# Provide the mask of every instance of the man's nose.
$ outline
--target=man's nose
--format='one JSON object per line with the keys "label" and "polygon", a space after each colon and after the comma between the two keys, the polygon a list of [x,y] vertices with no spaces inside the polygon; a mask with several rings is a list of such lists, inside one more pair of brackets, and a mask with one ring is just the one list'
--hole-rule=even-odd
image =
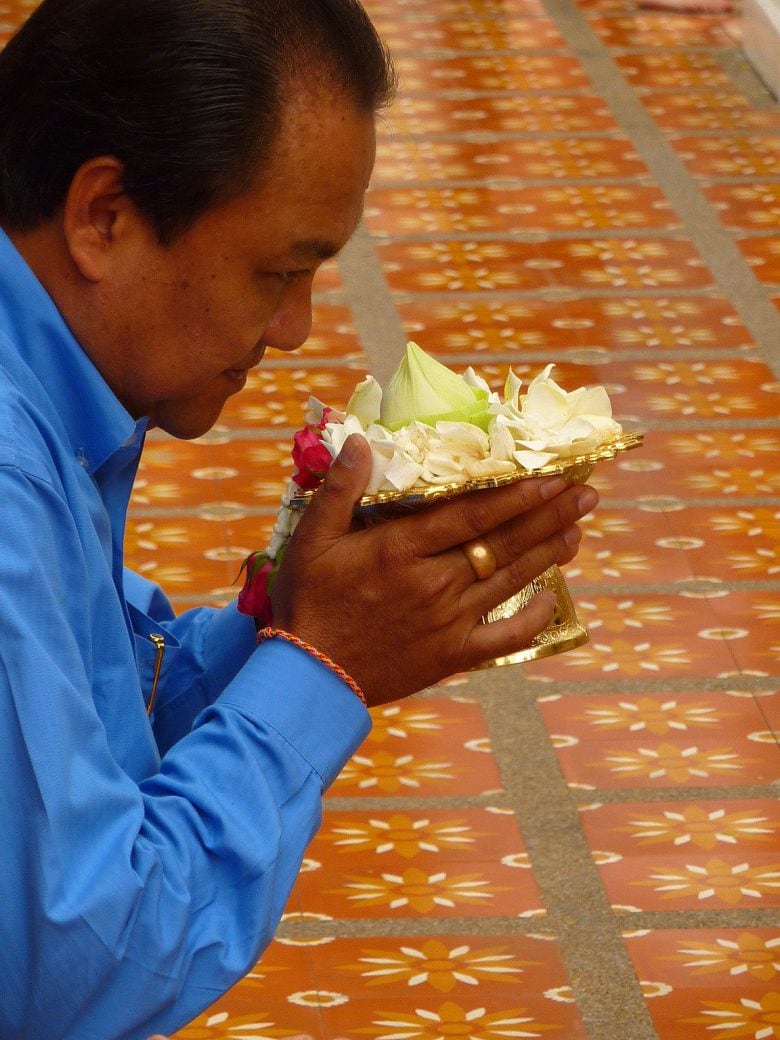
{"label": "man's nose", "polygon": [[264,331],[261,341],[267,346],[283,351],[293,351],[299,348],[310,335],[312,324],[312,304],[311,299],[312,277],[301,277],[294,280],[286,286],[277,306]]}

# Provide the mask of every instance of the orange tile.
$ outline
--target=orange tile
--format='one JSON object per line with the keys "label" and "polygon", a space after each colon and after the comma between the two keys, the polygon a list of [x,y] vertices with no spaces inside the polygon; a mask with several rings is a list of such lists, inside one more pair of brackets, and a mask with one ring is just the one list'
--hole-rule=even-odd
{"label": "orange tile", "polygon": [[[502,17],[507,13],[515,15],[536,15],[543,14],[543,7],[539,0],[439,0],[436,5],[436,11],[439,17],[465,17],[477,15]],[[364,5],[373,19],[377,21],[382,18],[395,17],[404,14],[412,18],[420,14],[428,15],[432,12],[429,0],[368,0]]]}
{"label": "orange tile", "polygon": [[774,675],[777,671],[777,663],[780,658],[780,595],[776,592],[765,592],[749,589],[743,590],[737,586],[724,594],[711,598],[708,602],[713,623],[709,630],[714,636],[721,632],[723,638],[728,640],[728,646],[736,667],[747,673]]}
{"label": "orange tile", "polygon": [[711,1030],[716,1027],[718,1035],[770,1035],[776,1016],[773,1001],[766,998],[777,986],[779,940],[776,929],[753,928],[647,931],[627,933],[625,943],[640,979],[647,980],[648,1006],[658,1035],[666,1040],[691,1040],[712,1035]]}
{"label": "orange tile", "polygon": [[434,94],[447,90],[517,91],[522,90],[570,90],[589,89],[590,83],[580,63],[572,56],[561,54],[520,55],[508,53],[481,54],[477,53],[461,53],[454,55],[401,52],[394,59],[405,97],[421,93]]}
{"label": "orange tile", "polygon": [[683,39],[688,50],[721,46],[727,41],[722,27],[723,17],[696,14],[686,15],[675,13],[645,12],[625,17],[595,17],[590,19],[590,25],[607,46],[614,47],[677,49]]}
{"label": "orange tile", "polygon": [[609,899],[614,907],[643,910],[755,907],[770,908],[780,906],[780,860],[777,840],[780,823],[775,801],[733,801],[631,804],[587,807],[580,816]]}
{"label": "orange tile", "polygon": [[766,721],[767,727],[773,731],[776,737],[780,738],[780,690],[773,690],[765,693],[757,700],[758,706],[763,716]]}
{"label": "orange tile", "polygon": [[754,110],[746,98],[735,90],[711,91],[706,93],[674,92],[647,92],[641,100],[662,131],[731,131],[742,132],[761,128],[777,131],[780,127],[780,112],[773,110]]}
{"label": "orange tile", "polygon": [[465,188],[414,187],[395,189],[376,188],[371,192],[366,211],[366,223],[370,230],[389,236],[413,233],[495,232],[530,231],[582,228],[597,230],[646,227],[665,229],[679,227],[679,220],[658,189],[652,186],[608,185],[579,186],[561,185],[541,188],[527,187],[470,186]]}
{"label": "orange tile", "polygon": [[776,418],[780,401],[780,383],[775,382],[771,371],[761,360],[737,359],[722,362],[665,360],[654,363],[641,363],[631,366],[613,365],[611,371],[616,379],[621,395],[617,403],[624,413],[664,416],[671,418],[757,417]]}
{"label": "orange tile", "polygon": [[474,1009],[479,1007],[481,1028],[502,1033],[501,1024],[543,1031],[558,1030],[570,1040],[583,1040],[585,1036],[555,943],[547,936],[504,936],[496,940],[481,936],[458,934],[436,938],[401,936],[356,939],[329,937],[309,940],[276,939],[251,974],[187,1028],[175,1034],[177,1040],[222,1040],[227,1035],[241,1036],[243,1026],[252,1020],[265,1022],[263,1036],[285,1038],[309,1024],[307,1031],[326,1038],[356,1034],[386,1036],[388,1019],[403,1018],[396,1028],[427,1028],[439,1019],[449,1031],[460,1032],[458,1022],[474,1021]]}
{"label": "orange tile", "polygon": [[[169,596],[218,596],[229,600],[235,598],[240,586],[235,584],[241,563],[251,549],[239,543],[232,543],[222,521],[213,522],[189,516],[181,519],[132,519],[128,522],[126,542],[126,564],[145,577],[163,586]],[[268,542],[266,537],[258,535],[263,543],[262,548]]]}
{"label": "orange tile", "polygon": [[362,1035],[387,1036],[388,1031],[411,1035],[427,1034],[432,1027],[446,1035],[463,1033],[468,1023],[478,1017],[481,1031],[499,1035],[520,1030],[543,1035],[550,1032],[578,1040],[585,1035],[576,1009],[565,999],[570,989],[554,942],[536,937],[503,936],[499,938],[449,934],[440,938],[403,937],[384,939],[343,940],[317,947],[314,954],[318,976],[325,991],[351,997],[328,1010],[329,1034],[347,1034],[359,1022]]}
{"label": "orange tile", "polygon": [[595,177],[640,177],[648,175],[646,167],[626,139],[617,135],[606,137],[532,139],[508,138],[484,142],[461,139],[444,140],[388,138],[382,141],[372,183],[378,187],[389,181],[429,181],[512,177],[556,179]]}
{"label": "orange tile", "polygon": [[271,361],[251,371],[245,390],[229,399],[220,419],[221,425],[229,429],[244,427],[264,430],[275,427],[301,428],[304,421],[304,414],[309,397],[313,396],[334,407],[345,406],[357,383],[365,377],[366,368],[358,362],[350,362],[341,367],[327,366],[275,367]]}
{"label": "orange tile", "polygon": [[746,508],[737,510],[713,507],[684,508],[656,514],[624,508],[614,510],[601,507],[582,525],[585,535],[576,562],[567,566],[567,576],[594,582],[604,579],[638,582],[682,581],[701,578],[728,581],[773,578],[780,573],[780,512],[769,507]]}
{"label": "orange tile", "polygon": [[[542,705],[564,776],[573,787],[586,789],[647,787],[658,788],[686,786],[704,788],[726,784],[737,786],[775,783],[780,775],[780,756],[777,745],[750,740],[766,723],[755,705],[739,710],[726,708],[724,713],[730,725],[726,731],[708,729],[708,704],[713,696],[676,694],[661,696],[598,698],[588,710],[602,712],[601,718],[617,719],[612,730],[594,735],[591,729],[577,732],[571,720],[566,728],[549,721],[548,705]],[[649,718],[642,729],[631,730],[631,725],[641,725],[642,712]],[[669,732],[660,732],[665,723]],[[673,725],[681,719],[681,729]],[[754,729],[746,733],[752,722]]]}
{"label": "orange tile", "polygon": [[715,691],[707,693],[620,694],[549,696],[540,700],[540,710],[550,733],[561,746],[587,747],[635,736],[647,740],[680,738],[689,743],[697,743],[701,740],[717,739],[725,733],[744,741],[765,722],[758,699]]}
{"label": "orange tile", "polygon": [[572,298],[563,300],[527,299],[462,299],[399,300],[398,306],[405,328],[428,352],[437,355],[483,352],[500,355],[506,365],[522,359],[527,350],[545,351],[551,359],[560,351],[582,352],[596,366],[609,364],[609,350],[639,349],[666,352],[683,348],[705,348],[709,350],[746,351],[753,346],[742,322],[730,303],[720,298],[686,296],[679,298]]}
{"label": "orange tile", "polygon": [[[311,358],[336,358],[365,364],[365,358],[360,341],[352,320],[351,310],[345,305],[325,302],[315,297],[312,309],[312,331],[304,346],[299,349],[296,356],[304,364]],[[269,349],[266,363],[281,356],[290,357]]]}
{"label": "orange tile", "polygon": [[669,140],[690,172],[699,176],[719,176],[757,178],[776,175],[780,165],[780,137],[764,134],[742,134],[737,132],[730,134],[698,135],[690,137],[674,135]]}
{"label": "orange tile", "polygon": [[741,428],[738,423],[731,423],[728,429],[714,429],[677,431],[647,430],[641,448],[597,469],[596,480],[607,492],[625,498],[634,497],[640,509],[659,517],[658,523],[674,523],[674,515],[685,508],[684,498],[695,502],[697,498],[772,496],[780,491],[780,434],[773,428]]}
{"label": "orange tile", "polygon": [[331,794],[343,796],[370,794],[384,797],[418,795],[427,796],[465,793],[461,783],[462,774],[466,794],[472,789],[494,791],[500,786],[494,764],[480,753],[481,747],[477,744],[473,759],[464,761],[460,753],[440,751],[424,742],[416,753],[407,749],[378,746],[368,742],[345,766],[331,789]]}
{"label": "orange tile", "polygon": [[416,54],[428,50],[451,49],[461,53],[523,49],[537,49],[562,48],[563,40],[555,26],[546,18],[509,16],[494,20],[466,15],[450,19],[440,18],[417,20],[398,17],[394,10],[386,14],[378,13],[374,20],[380,33],[392,52],[401,54],[410,51]]}
{"label": "orange tile", "polygon": [[737,240],[737,245],[745,259],[752,269],[755,276],[760,282],[772,285],[776,285],[780,280],[780,237],[775,236],[743,237]]}
{"label": "orange tile", "polygon": [[704,186],[703,191],[719,212],[720,218],[726,227],[734,229],[757,230],[775,230],[780,222],[780,185],[758,181],[747,184],[723,184]]}
{"label": "orange tile", "polygon": [[776,852],[780,835],[780,807],[775,800],[763,799],[724,800],[687,802],[683,801],[609,805],[585,807],[581,813],[581,821],[590,845],[599,854],[616,853],[624,857],[688,856],[725,851],[750,857],[756,851]]}
{"label": "orange tile", "polygon": [[491,754],[491,745],[482,711],[478,703],[462,699],[440,699],[431,697],[421,701],[401,702],[372,709],[373,727],[356,756],[330,788],[330,796],[352,796],[358,794],[389,796],[469,794],[481,794],[501,790],[501,781]]}
{"label": "orange tile", "polygon": [[656,595],[641,592],[595,595],[581,595],[573,582],[571,590],[578,616],[590,633],[590,642],[555,657],[533,662],[532,673],[541,680],[585,681],[658,678],[717,677],[730,672],[734,666],[734,657],[729,639],[734,637],[719,624],[719,618],[712,612],[711,601],[692,596]]}
{"label": "orange tile", "polygon": [[328,811],[321,829],[308,848],[306,860],[291,897],[289,910],[309,914],[325,914],[336,918],[375,917],[444,917],[512,915],[538,915],[542,909],[538,891],[512,811],[489,809],[463,809],[447,810],[437,809],[361,813]]}
{"label": "orange tile", "polygon": [[521,98],[506,94],[496,97],[486,96],[457,98],[400,96],[386,117],[386,128],[380,127],[380,148],[383,134],[397,135],[402,134],[428,135],[490,131],[500,133],[555,133],[604,132],[618,129],[614,118],[600,98],[581,94],[526,95]]}
{"label": "orange tile", "polygon": [[276,508],[285,485],[294,470],[291,454],[292,438],[283,437],[277,440],[253,440],[233,439],[228,436],[224,441],[220,439],[177,443],[162,439],[150,441],[144,451],[133,498],[133,506],[158,509],[171,508],[178,510],[183,507],[197,509],[208,505],[210,500],[223,500],[248,506]]}
{"label": "orange tile", "polygon": [[632,87],[639,89],[650,88],[666,89],[681,88],[693,90],[729,89],[733,83],[712,54],[676,52],[650,52],[637,54],[616,54],[614,58],[616,65],[627,78]]}
{"label": "orange tile", "polygon": [[652,238],[618,240],[597,239],[549,241],[534,244],[509,241],[476,242],[378,243],[378,251],[389,285],[393,290],[455,292],[478,292],[482,290],[516,290],[575,289],[606,290],[617,287],[627,294],[640,290],[698,289],[711,284],[711,278],[690,242]]}
{"label": "orange tile", "polygon": [[[603,383],[609,391],[615,417],[621,420],[664,417],[674,419],[694,416],[699,419],[733,416],[738,419],[745,417],[775,418],[780,401],[780,383],[774,382],[772,372],[762,361],[749,359],[729,359],[722,362],[704,361],[680,361],[665,358],[657,361],[632,363],[612,362],[607,370],[599,364],[572,364],[565,360],[556,365],[552,375],[564,389]],[[501,390],[506,376],[506,364],[496,365],[481,363],[474,367],[494,389]],[[542,370],[541,363],[513,363],[512,368],[525,381]]]}

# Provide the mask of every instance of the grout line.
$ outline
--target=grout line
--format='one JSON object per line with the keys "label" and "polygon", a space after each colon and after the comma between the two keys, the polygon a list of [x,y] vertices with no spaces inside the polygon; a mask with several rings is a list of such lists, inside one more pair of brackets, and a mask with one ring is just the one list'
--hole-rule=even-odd
{"label": "grout line", "polygon": [[376,378],[382,383],[392,375],[404,352],[407,339],[370,235],[361,224],[338,258],[339,269],[351,307],[354,321],[363,348]]}
{"label": "grout line", "polygon": [[[483,706],[495,757],[511,800],[553,930],[558,934],[560,950],[588,1035],[596,1040],[654,1040],[656,1034],[616,919],[608,900],[580,823],[578,811],[571,798],[536,703],[536,694],[523,678],[475,672],[474,681],[483,696]],[[522,754],[517,753],[522,734]]]}
{"label": "grout line", "polygon": [[[540,935],[558,938],[551,921],[543,914],[521,918],[511,917],[423,918],[334,918],[323,921],[311,919],[297,920],[292,913],[281,922],[276,934],[283,938],[310,938],[392,936],[440,936],[466,934],[493,935]],[[641,929],[740,928],[771,927],[780,925],[780,911],[768,909],[737,910],[717,910],[612,912],[621,934]],[[645,1040],[633,1031],[618,1035],[608,1032],[596,1034],[599,1040]],[[647,1034],[648,1040],[656,1040],[655,1032]]]}
{"label": "grout line", "polygon": [[[577,810],[586,810],[595,804],[625,804],[650,805],[668,802],[685,802],[765,800],[777,802],[777,784],[743,786],[727,785],[708,787],[598,788],[587,790],[567,785],[567,795]],[[422,795],[418,796],[344,796],[328,794],[323,803],[325,813],[368,811],[375,812],[448,810],[471,809],[484,809],[490,807],[508,807],[512,795],[502,790],[467,796]]]}

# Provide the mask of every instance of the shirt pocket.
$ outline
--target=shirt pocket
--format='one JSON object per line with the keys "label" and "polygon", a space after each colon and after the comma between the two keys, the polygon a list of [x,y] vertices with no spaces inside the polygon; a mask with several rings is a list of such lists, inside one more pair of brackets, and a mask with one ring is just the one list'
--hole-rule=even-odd
{"label": "shirt pocket", "polygon": [[166,675],[169,674],[180,648],[179,642],[154,619],[145,614],[133,605],[128,603],[128,608],[134,635],[135,653],[141,691],[148,716],[153,717],[155,706],[159,705],[162,691],[165,686]]}

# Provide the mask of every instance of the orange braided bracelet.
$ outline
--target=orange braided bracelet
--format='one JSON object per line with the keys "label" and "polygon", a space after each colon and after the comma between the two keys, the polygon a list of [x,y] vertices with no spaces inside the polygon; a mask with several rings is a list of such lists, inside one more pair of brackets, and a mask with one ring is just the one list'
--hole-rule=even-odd
{"label": "orange braided bracelet", "polygon": [[352,677],[328,657],[313,646],[291,633],[281,629],[268,626],[258,631],[257,636],[258,643],[274,638],[280,638],[287,641],[305,651],[318,660],[333,672],[350,688],[366,707],[368,706],[364,693]]}

